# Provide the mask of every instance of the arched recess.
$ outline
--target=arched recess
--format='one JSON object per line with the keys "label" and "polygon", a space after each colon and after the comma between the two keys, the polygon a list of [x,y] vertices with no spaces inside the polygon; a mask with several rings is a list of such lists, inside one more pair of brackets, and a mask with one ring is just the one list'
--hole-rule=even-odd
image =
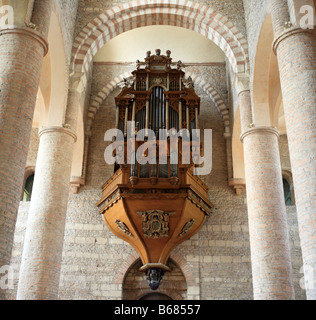
{"label": "arched recess", "polygon": [[[130,267],[127,271],[124,278],[122,285],[122,300],[141,300],[146,296],[153,293],[148,284],[145,273],[140,272],[139,269],[142,265],[141,259],[137,259]],[[171,259],[168,259],[168,265],[172,271],[165,273],[158,289],[154,292],[168,297],[174,300],[182,300],[186,298],[187,292],[187,285],[186,280],[181,270],[177,264]]]}
{"label": "arched recess", "polygon": [[25,185],[27,180],[30,176],[35,174],[35,166],[27,166],[25,169],[23,184],[22,190],[21,193],[21,201],[23,201],[23,196]]}
{"label": "arched recess", "polygon": [[269,107],[269,79],[270,61],[272,53],[273,34],[272,20],[270,15],[265,20],[262,26],[257,46],[253,75],[253,101],[252,105],[253,111],[254,123],[258,126],[270,126],[271,122],[270,112]]}
{"label": "arched recess", "polygon": [[66,109],[68,90],[68,88],[66,58],[63,35],[62,30],[58,16],[55,10],[59,10],[55,5],[55,9],[52,13],[51,16],[48,38],[50,56],[51,74],[51,93],[50,98],[49,111],[46,123],[46,126],[61,126],[64,122],[64,118]]}
{"label": "arched recess", "polygon": [[[182,300],[183,298],[180,293],[180,291],[189,291],[191,288],[199,286],[195,278],[190,266],[183,257],[176,253],[172,253],[170,257],[171,263],[175,265],[179,272],[180,271],[183,276],[186,283],[186,287],[178,288],[180,290],[168,290],[168,286],[160,288],[159,292],[168,296],[174,300]],[[138,263],[141,265],[140,259],[136,252],[134,252],[122,263],[120,267],[116,272],[115,282],[113,283],[120,285],[124,290],[124,282],[128,273],[134,265]],[[147,294],[152,292],[146,282],[146,286],[142,285],[140,286],[145,288],[138,290],[135,294],[135,299],[140,299]],[[138,274],[143,277],[143,282],[146,277],[142,273]],[[124,293],[122,293],[123,297],[124,299]]]}
{"label": "arched recess", "polygon": [[253,110],[254,122],[256,126],[269,126],[279,128],[279,110],[282,103],[282,97],[278,63],[277,58],[272,48],[272,44],[274,40],[273,33],[273,29],[271,15],[268,15],[263,23],[259,37],[257,47],[254,67],[253,76],[253,101],[252,106]]}
{"label": "arched recess", "polygon": [[33,127],[42,128],[52,126],[63,126],[67,102],[68,88],[68,76],[66,63],[66,59],[62,29],[59,18],[59,7],[55,4],[52,11],[48,35],[49,50],[48,54],[44,57],[42,67],[37,101],[35,111],[35,120],[33,123]]}
{"label": "arched recess", "polygon": [[239,30],[225,17],[208,6],[185,0],[158,0],[154,1],[144,0],[125,3],[106,11],[93,20],[79,33],[74,42],[72,62],[73,78],[76,79],[81,78],[78,87],[78,92],[81,92],[87,80],[87,73],[91,66],[94,56],[104,44],[114,37],[126,31],[141,27],[155,25],[168,25],[186,28],[197,32],[205,36],[216,44],[222,49],[235,72],[244,72],[248,67],[248,54],[247,41]]}
{"label": "arched recess", "polygon": [[[40,128],[46,125],[47,115],[48,117],[48,109],[49,111],[48,105],[46,102],[48,100],[48,104],[49,103],[49,98],[47,99],[47,93],[44,97],[44,95],[42,91],[42,87],[40,86],[38,90],[38,91],[35,108],[33,120],[33,125],[32,123],[33,128]],[[50,88],[49,86],[49,90],[50,92]]]}

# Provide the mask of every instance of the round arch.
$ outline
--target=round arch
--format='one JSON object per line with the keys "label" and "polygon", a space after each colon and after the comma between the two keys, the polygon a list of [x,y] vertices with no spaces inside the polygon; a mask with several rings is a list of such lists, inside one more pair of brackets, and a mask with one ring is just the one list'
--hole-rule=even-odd
{"label": "round arch", "polygon": [[73,78],[81,78],[81,85],[86,82],[88,72],[95,55],[103,45],[114,37],[124,32],[141,27],[155,25],[168,25],[186,28],[202,34],[219,46],[225,54],[232,67],[235,72],[244,72],[248,67],[248,52],[247,41],[240,31],[225,17],[208,6],[202,5],[197,5],[193,2],[185,0],[170,0],[172,1],[158,0],[154,1],[142,0],[125,3],[106,11],[93,20],[79,33],[74,42],[72,62]]}
{"label": "round arch", "polygon": [[122,296],[123,300],[142,300],[144,297],[154,293],[157,294],[169,297],[172,300],[183,300],[184,296],[186,296],[188,287],[185,276],[182,271],[178,265],[173,259],[169,259],[168,264],[172,271],[164,274],[163,279],[159,287],[156,291],[152,291],[149,286],[145,274],[139,272],[139,268],[143,265],[139,257],[128,269],[125,274],[122,283]]}
{"label": "round arch", "polygon": [[[170,257],[171,261],[178,266],[182,273],[185,279],[187,285],[187,289],[189,292],[190,288],[197,287],[198,285],[190,265],[187,262],[184,258],[177,253],[172,253]],[[136,251],[129,255],[126,259],[121,265],[119,269],[116,271],[116,275],[114,283],[119,285],[123,287],[124,281],[126,276],[128,272],[140,259]],[[173,291],[171,292],[167,290],[162,289],[159,293],[165,294],[171,298],[175,300],[179,300],[183,299],[182,296]],[[148,287],[149,291],[147,288],[138,293],[137,299],[139,299],[152,291]]]}

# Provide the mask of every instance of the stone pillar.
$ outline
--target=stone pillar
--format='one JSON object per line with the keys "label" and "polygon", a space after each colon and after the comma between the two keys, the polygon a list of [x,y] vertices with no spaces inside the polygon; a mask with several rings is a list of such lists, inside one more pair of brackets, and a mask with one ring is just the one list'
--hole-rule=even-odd
{"label": "stone pillar", "polygon": [[70,179],[73,150],[74,143],[76,139],[75,135],[71,130],[60,127],[52,127],[40,130],[40,140],[32,198],[28,219],[21,265],[17,297],[18,300],[54,300],[58,298],[58,293],[64,234],[66,215],[69,192],[69,183]]}
{"label": "stone pillar", "polygon": [[[23,25],[18,26],[14,25],[0,30],[0,151],[0,255],[0,267],[10,264],[11,254],[17,213],[21,195],[25,168],[34,112],[40,77],[43,58],[46,54],[48,50],[48,45],[46,39],[47,34]],[[49,20],[50,10],[45,16],[45,23],[49,24]],[[4,299],[4,291],[0,290],[0,299]],[[30,20],[26,16],[25,21]],[[19,10],[20,8],[13,9]]]}
{"label": "stone pillar", "polygon": [[292,278],[292,270],[289,241],[286,216],[286,210],[283,189],[282,175],[278,143],[278,139],[279,135],[276,129],[268,127],[254,127],[251,108],[250,91],[244,84],[239,90],[239,103],[241,115],[241,121],[242,133],[241,137],[244,147],[245,170],[249,226],[253,283],[254,299],[259,300],[265,300],[294,299],[294,290]]}
{"label": "stone pillar", "polygon": [[244,145],[245,169],[249,226],[253,280],[254,299],[259,300],[269,300],[294,299],[294,290],[292,280],[292,270],[285,204],[283,189],[281,167],[278,143],[279,134],[277,130],[267,127],[249,128],[241,137]]}
{"label": "stone pillar", "polygon": [[315,159],[316,147],[316,30],[304,29],[291,25],[287,1],[271,0],[272,20],[275,39],[273,47],[278,59],[279,68],[286,124],[294,186],[299,228],[303,260],[305,270],[313,270],[314,278],[313,290],[311,284],[307,284],[310,272],[304,276],[307,289],[307,299],[316,300],[316,180],[316,163]]}

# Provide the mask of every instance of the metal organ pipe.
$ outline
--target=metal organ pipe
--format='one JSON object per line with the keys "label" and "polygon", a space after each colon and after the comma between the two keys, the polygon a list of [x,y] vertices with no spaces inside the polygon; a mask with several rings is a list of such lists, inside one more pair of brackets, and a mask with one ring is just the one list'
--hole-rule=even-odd
{"label": "metal organ pipe", "polygon": [[119,129],[119,113],[120,109],[118,104],[116,107],[116,117],[115,128],[118,129]]}
{"label": "metal organ pipe", "polygon": [[182,101],[180,101],[179,104],[179,130],[183,129],[183,125],[182,112]]}
{"label": "metal organ pipe", "polygon": [[169,102],[170,101],[166,100],[166,129],[168,132],[170,127],[169,120],[170,122],[169,115]]}
{"label": "metal organ pipe", "polygon": [[186,116],[187,130],[190,131],[190,113],[189,113],[190,111],[189,106],[186,106]]}
{"label": "metal organ pipe", "polygon": [[146,101],[146,110],[145,127],[147,131],[146,135],[147,135],[149,127],[149,107],[150,103],[148,99]]}
{"label": "metal organ pipe", "polygon": [[124,135],[126,138],[127,134],[127,125],[128,119],[129,105],[126,105],[125,114],[125,118],[124,131]]}
{"label": "metal organ pipe", "polygon": [[196,125],[196,129],[200,129],[199,126],[199,117],[198,106],[196,106],[195,109],[195,118],[196,122],[195,120]]}

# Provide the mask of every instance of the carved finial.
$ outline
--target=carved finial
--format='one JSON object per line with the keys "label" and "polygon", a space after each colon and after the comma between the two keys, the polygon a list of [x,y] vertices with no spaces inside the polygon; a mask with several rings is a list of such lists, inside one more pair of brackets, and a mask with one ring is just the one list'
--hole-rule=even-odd
{"label": "carved finial", "polygon": [[140,68],[140,60],[137,60],[136,63],[136,67],[138,71]]}
{"label": "carved finial", "polygon": [[132,81],[134,80],[128,80],[130,79],[123,78],[121,82],[119,84],[118,82],[118,86],[122,89],[121,90],[127,89],[125,88],[130,88],[132,85]]}
{"label": "carved finial", "polygon": [[150,58],[151,54],[151,51],[147,51],[146,56],[147,54],[147,58]]}
{"label": "carved finial", "polygon": [[172,51],[168,50],[166,52],[167,57],[170,58],[171,56],[171,52]]}
{"label": "carved finial", "polygon": [[194,88],[194,85],[193,80],[191,76],[189,76],[185,84],[185,87],[192,89]]}
{"label": "carved finial", "polygon": [[161,50],[159,49],[154,50],[156,51],[156,55],[159,56],[160,56],[161,52]]}

